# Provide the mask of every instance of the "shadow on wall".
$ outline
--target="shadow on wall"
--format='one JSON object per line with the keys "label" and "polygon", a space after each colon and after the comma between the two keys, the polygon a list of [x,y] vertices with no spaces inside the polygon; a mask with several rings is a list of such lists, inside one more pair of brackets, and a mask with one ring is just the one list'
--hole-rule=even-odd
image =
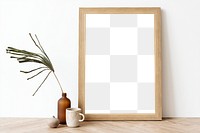
{"label": "shadow on wall", "polygon": [[168,116],[172,117],[174,116],[176,112],[175,104],[175,100],[174,83],[172,70],[171,53],[171,47],[169,39],[168,24],[166,20],[167,20],[167,14],[164,9],[163,11],[162,9],[162,90],[163,114],[164,117],[168,117]]}

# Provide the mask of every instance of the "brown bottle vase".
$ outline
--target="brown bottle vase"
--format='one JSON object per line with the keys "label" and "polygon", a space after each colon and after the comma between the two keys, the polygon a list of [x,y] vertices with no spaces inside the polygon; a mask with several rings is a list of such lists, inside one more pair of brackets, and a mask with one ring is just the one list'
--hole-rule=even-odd
{"label": "brown bottle vase", "polygon": [[58,119],[60,120],[60,124],[66,124],[66,108],[70,108],[71,106],[71,102],[67,97],[66,93],[62,93],[62,97],[58,100]]}

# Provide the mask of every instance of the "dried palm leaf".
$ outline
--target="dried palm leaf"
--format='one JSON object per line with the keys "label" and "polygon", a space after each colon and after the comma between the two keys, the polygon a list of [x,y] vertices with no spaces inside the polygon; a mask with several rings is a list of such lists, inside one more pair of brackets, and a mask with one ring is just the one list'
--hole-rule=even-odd
{"label": "dried palm leaf", "polygon": [[6,50],[7,53],[12,55],[11,58],[15,58],[20,63],[30,63],[30,62],[42,64],[44,66],[36,68],[29,71],[22,71],[22,70],[19,72],[25,73],[25,74],[34,72],[40,70],[39,72],[32,76],[26,79],[28,80],[33,78],[37,76],[43,72],[45,71],[49,71],[49,72],[45,78],[41,83],[34,93],[33,95],[33,97],[46,80],[52,71],[59,85],[62,92],[63,94],[63,90],[59,81],[56,75],[52,64],[49,58],[43,48],[36,34],[35,37],[37,41],[37,44],[36,42],[32,36],[30,32],[29,34],[30,36],[35,45],[41,52],[42,53],[36,53],[24,50],[16,49],[18,48],[8,47]]}

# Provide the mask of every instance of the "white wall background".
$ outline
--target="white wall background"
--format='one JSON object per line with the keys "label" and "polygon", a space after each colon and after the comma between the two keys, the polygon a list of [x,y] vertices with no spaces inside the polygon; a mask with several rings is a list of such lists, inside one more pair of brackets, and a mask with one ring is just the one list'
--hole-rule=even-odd
{"label": "white wall background", "polygon": [[50,57],[54,65],[57,74],[64,88],[72,102],[72,107],[77,107],[78,95],[78,15],[79,7],[162,7],[162,34],[163,40],[162,44],[163,56],[163,110],[164,116],[179,117],[200,117],[200,13],[200,0],[174,0],[172,1],[166,0],[82,0],[0,0],[0,117],[50,117],[57,114],[57,101],[60,97],[61,93],[58,85],[52,74],[35,96],[31,96],[45,75],[39,77],[30,81],[25,80],[29,76],[19,72],[19,70],[27,69],[27,65],[17,63],[17,61],[9,58],[5,51],[7,46],[11,46],[23,49],[33,50],[37,50],[28,35],[29,32],[37,34],[44,48]]}

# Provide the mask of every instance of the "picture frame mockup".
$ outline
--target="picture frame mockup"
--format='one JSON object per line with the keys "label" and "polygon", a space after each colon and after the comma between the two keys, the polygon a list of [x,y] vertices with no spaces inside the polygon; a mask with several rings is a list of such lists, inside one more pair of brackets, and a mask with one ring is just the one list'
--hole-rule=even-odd
{"label": "picture frame mockup", "polygon": [[158,7],[152,7],[122,8],[116,7],[118,8],[80,8],[79,13],[79,92],[78,106],[82,109],[86,120],[162,120],[162,92],[161,49],[161,9]]}

